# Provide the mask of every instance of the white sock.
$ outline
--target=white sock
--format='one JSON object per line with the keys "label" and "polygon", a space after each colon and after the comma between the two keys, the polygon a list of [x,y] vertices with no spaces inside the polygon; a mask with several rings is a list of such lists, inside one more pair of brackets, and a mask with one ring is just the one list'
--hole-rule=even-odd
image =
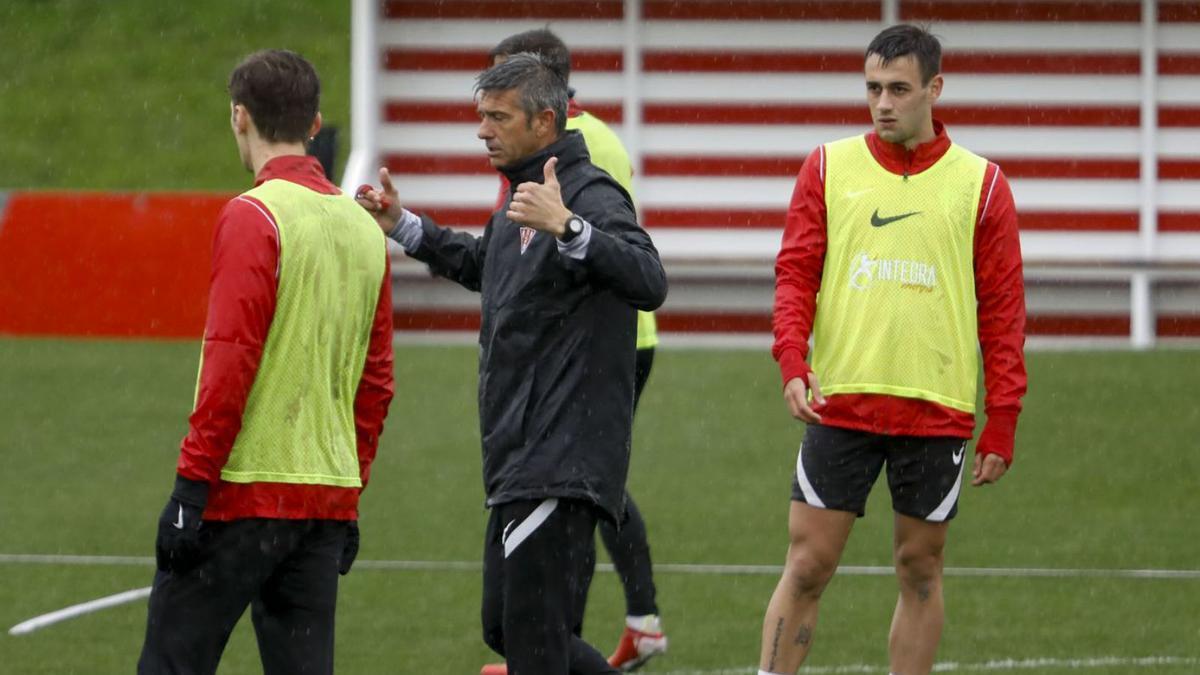
{"label": "white sock", "polygon": [[782,674],[773,673],[763,670],[759,669],[757,675],[780,675]]}
{"label": "white sock", "polygon": [[649,633],[653,634],[662,632],[661,623],[657,614],[637,616],[627,615],[626,620],[626,625],[630,628],[645,633]]}

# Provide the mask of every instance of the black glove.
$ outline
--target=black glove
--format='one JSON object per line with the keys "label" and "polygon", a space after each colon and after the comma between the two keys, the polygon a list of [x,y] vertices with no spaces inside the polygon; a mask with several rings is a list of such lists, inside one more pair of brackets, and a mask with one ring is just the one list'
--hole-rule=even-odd
{"label": "black glove", "polygon": [[195,566],[199,559],[201,518],[207,501],[209,489],[208,483],[177,476],[173,492],[159,519],[156,543],[156,558],[158,569],[163,571],[184,572]]}
{"label": "black glove", "polygon": [[360,533],[357,521],[353,520],[347,523],[346,541],[339,562],[339,574],[344,575],[348,574],[355,560],[359,550],[360,542]]}

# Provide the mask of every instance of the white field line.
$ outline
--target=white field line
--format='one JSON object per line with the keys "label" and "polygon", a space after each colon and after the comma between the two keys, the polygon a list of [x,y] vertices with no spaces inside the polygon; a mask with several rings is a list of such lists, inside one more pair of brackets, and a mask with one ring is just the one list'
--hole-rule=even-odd
{"label": "white field line", "polygon": [[[951,662],[942,662],[934,665],[933,672],[945,673],[966,672],[1000,672],[1052,668],[1076,670],[1119,667],[1124,668],[1150,668],[1162,666],[1191,666],[1200,665],[1200,658],[1166,656],[1124,657],[1109,656],[1071,659],[1043,657],[1039,658],[993,660],[973,663]],[[833,666],[802,667],[798,675],[887,674],[887,669],[880,666],[864,664],[850,664]],[[753,667],[709,670],[680,670],[668,671],[662,675],[753,675],[759,671]]]}
{"label": "white field line", "polygon": [[[773,342],[771,333],[752,334],[661,332],[662,340],[657,349],[673,351],[699,350],[758,351],[769,351]],[[1130,351],[1134,349],[1128,337],[1115,337],[1031,336],[1026,339],[1026,352],[1113,351]],[[393,344],[399,346],[466,346],[478,344],[478,333],[471,331],[394,331]],[[1181,338],[1160,338],[1158,350],[1193,351],[1200,348],[1200,339],[1185,337]]]}
{"label": "white field line", "polygon": [[8,631],[11,636],[24,635],[54,624],[73,618],[108,608],[117,606],[149,597],[152,587],[144,587],[123,592],[74,605],[29,619],[14,626]]}
{"label": "white field line", "polygon": [[[1200,570],[1056,568],[988,567],[946,567],[943,574],[948,577],[1002,577],[1154,579],[1200,579]],[[151,566],[155,558],[148,556],[106,556],[84,555],[18,554],[0,554],[0,564],[82,565],[109,566]],[[673,574],[777,576],[782,573],[782,565],[698,564],[678,563],[655,563],[654,568],[657,572]],[[443,571],[478,571],[483,568],[479,561],[362,560],[355,562],[355,567],[365,569]],[[843,566],[838,567],[838,574],[850,576],[891,576],[895,572],[891,566]],[[614,572],[612,564],[599,564],[596,569],[603,572]]]}

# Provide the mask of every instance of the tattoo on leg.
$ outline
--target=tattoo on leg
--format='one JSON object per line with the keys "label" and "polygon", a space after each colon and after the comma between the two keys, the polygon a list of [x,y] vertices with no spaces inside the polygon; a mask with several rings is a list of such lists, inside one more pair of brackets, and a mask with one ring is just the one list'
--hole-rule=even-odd
{"label": "tattoo on leg", "polygon": [[929,583],[922,583],[917,585],[917,592],[918,598],[921,602],[925,602],[930,599],[932,591]]}
{"label": "tattoo on leg", "polygon": [[812,630],[809,626],[801,625],[793,642],[795,646],[807,645],[811,640],[812,634]]}
{"label": "tattoo on leg", "polygon": [[779,644],[783,630],[784,619],[780,618],[775,628],[772,644],[772,648],[767,670],[773,672],[776,670],[776,665],[779,649]]}

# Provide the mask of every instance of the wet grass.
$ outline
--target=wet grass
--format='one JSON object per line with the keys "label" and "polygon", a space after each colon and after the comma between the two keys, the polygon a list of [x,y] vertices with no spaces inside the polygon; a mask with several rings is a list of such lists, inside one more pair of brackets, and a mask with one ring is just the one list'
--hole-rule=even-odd
{"label": "wet grass", "polygon": [[[1031,383],[1013,471],[997,488],[966,489],[951,535],[948,566],[1200,569],[1200,530],[1192,514],[1200,465],[1200,399],[1193,393],[1200,352],[1037,353],[1030,356]],[[194,386],[197,344],[173,342],[100,342],[0,338],[0,552],[151,556],[155,518],[167,493]],[[802,430],[785,416],[774,366],[762,352],[660,351],[637,421],[630,489],[647,517],[656,562],[779,565],[786,546],[785,518],[794,453]],[[1195,672],[1200,658],[1200,579],[951,577],[947,582],[948,621],[939,661],[972,664],[995,659],[1189,657],[1190,664],[1134,668],[1126,663],[1083,673]],[[474,349],[397,346],[397,396],[362,511],[363,560],[477,561],[484,522],[474,401]],[[478,636],[479,572],[472,570],[400,571],[362,567],[342,581],[337,660],[342,673],[473,673],[492,657]],[[762,612],[775,583],[774,575],[701,575],[660,571],[657,582],[672,653],[648,666],[647,673],[749,668],[756,661]],[[144,628],[144,604],[136,603],[63,623],[22,638],[0,635],[0,671],[18,673],[124,673],[133,671]],[[824,604],[810,665],[886,664],[886,634],[896,590],[892,578],[846,575],[833,581]],[[151,567],[0,564],[0,628],[67,605],[149,584]],[[877,490],[845,553],[846,565],[889,565],[891,520],[885,491]],[[584,634],[604,649],[612,648],[624,608],[615,577],[601,572],[594,587]],[[252,634],[245,620],[235,633],[220,673],[260,672]],[[1081,672],[1046,664],[1020,673]]]}
{"label": "wet grass", "polygon": [[98,3],[87,0],[25,0],[0,4],[0,128],[7,129],[0,171],[0,189],[57,188],[120,190],[243,190],[247,177],[238,160],[229,128],[229,103],[226,87],[229,73],[244,55],[263,48],[288,48],[307,56],[322,78],[322,107],[326,124],[341,127],[339,168],[344,166],[349,140],[349,4],[337,2],[294,2],[287,0],[203,3],[126,0]]}

